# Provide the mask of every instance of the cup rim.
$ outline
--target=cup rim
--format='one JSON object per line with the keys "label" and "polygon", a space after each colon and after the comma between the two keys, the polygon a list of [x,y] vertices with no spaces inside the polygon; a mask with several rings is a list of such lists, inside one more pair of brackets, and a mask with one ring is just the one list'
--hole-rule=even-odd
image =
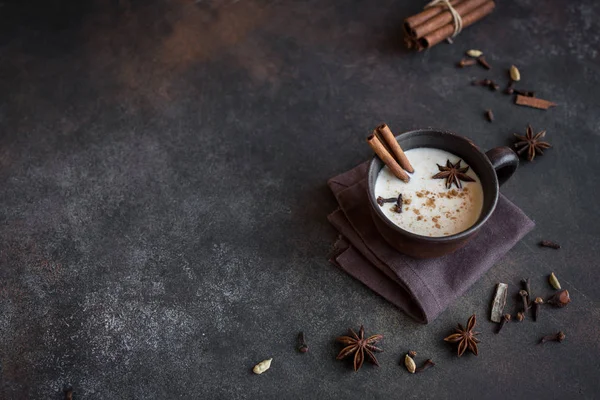
{"label": "cup rim", "polygon": [[467,138],[450,131],[430,128],[431,129],[421,129],[404,132],[395,136],[396,140],[408,135],[433,134],[451,137],[454,140],[459,140],[469,144],[474,151],[480,156],[493,172],[492,174],[494,185],[494,199],[487,211],[483,210],[486,214],[482,217],[477,222],[467,229],[452,235],[435,237],[421,235],[411,232],[400,227],[387,218],[381,209],[377,204],[374,192],[376,177],[374,182],[371,178],[373,169],[379,158],[375,154],[369,164],[368,175],[368,194],[371,206],[375,211],[380,219],[390,228],[397,232],[414,239],[428,241],[434,243],[445,243],[466,238],[480,229],[487,221],[491,216],[497,205],[499,194],[499,182],[494,168],[491,162],[485,153],[484,154],[474,142]]}

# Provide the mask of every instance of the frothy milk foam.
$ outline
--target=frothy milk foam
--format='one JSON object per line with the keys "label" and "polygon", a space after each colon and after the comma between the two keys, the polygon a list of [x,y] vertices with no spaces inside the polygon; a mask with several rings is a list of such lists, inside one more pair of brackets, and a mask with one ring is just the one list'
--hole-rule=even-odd
{"label": "frothy milk foam", "polygon": [[[460,158],[444,150],[432,148],[416,148],[404,151],[415,171],[410,177],[410,181],[406,183],[396,178],[386,165],[379,173],[375,187],[375,197],[391,198],[402,194],[403,204],[401,213],[395,212],[395,204],[385,203],[381,208],[386,217],[400,227],[413,233],[425,236],[438,237],[452,235],[463,231],[475,224],[481,214],[483,206],[483,189],[479,178],[470,167],[466,174],[475,179],[475,183],[461,181],[462,189],[458,189],[454,184],[449,190],[445,187],[446,179],[431,179],[439,171],[437,164],[445,166],[447,160],[455,164]],[[463,159],[461,167],[468,166]]]}

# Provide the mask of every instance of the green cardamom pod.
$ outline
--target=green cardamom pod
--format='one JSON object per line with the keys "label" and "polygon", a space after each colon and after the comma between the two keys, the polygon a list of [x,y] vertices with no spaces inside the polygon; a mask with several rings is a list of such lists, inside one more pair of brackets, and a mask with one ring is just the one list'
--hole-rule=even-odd
{"label": "green cardamom pod", "polygon": [[552,287],[557,290],[560,290],[561,288],[560,282],[558,280],[555,274],[552,272],[549,277],[549,282]]}

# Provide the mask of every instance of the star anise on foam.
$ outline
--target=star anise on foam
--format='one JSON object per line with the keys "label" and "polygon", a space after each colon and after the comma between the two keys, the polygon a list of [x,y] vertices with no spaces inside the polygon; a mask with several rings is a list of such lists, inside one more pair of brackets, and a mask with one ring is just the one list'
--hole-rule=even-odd
{"label": "star anise on foam", "polygon": [[469,169],[469,167],[460,168],[461,160],[459,160],[456,164],[452,164],[448,159],[445,167],[437,165],[440,172],[432,177],[434,179],[447,179],[445,184],[447,189],[450,189],[453,183],[455,184],[457,188],[462,188],[461,180],[468,182],[474,182],[475,180],[471,177],[465,174]]}
{"label": "star anise on foam", "polygon": [[532,127],[528,124],[526,131],[526,136],[523,136],[516,133],[513,135],[519,140],[513,145],[517,150],[517,154],[521,155],[527,150],[527,158],[530,162],[534,160],[536,154],[543,155],[543,150],[553,147],[548,143],[540,140],[545,137],[546,132],[545,130],[538,133],[534,136]]}
{"label": "star anise on foam", "polygon": [[461,357],[468,347],[470,351],[477,356],[478,354],[478,349],[477,345],[480,341],[475,336],[480,333],[473,331],[476,324],[476,317],[474,313],[469,319],[467,325],[467,329],[464,329],[460,323],[457,328],[455,328],[456,333],[450,335],[443,340],[452,343],[459,343],[458,350],[458,356]]}
{"label": "star anise on foam", "polygon": [[364,327],[361,325],[358,336],[354,330],[349,329],[350,336],[341,336],[336,338],[336,341],[346,345],[340,352],[337,357],[338,361],[342,359],[353,354],[354,354],[354,370],[358,371],[363,364],[366,354],[375,365],[380,366],[373,352],[382,352],[383,350],[375,346],[376,343],[383,338],[383,335],[377,334],[364,339]]}

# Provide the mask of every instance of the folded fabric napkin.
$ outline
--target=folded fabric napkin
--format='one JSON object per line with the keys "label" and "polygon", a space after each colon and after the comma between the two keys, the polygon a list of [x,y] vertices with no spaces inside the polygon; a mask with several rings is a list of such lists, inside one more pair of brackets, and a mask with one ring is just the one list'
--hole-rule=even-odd
{"label": "folded fabric napkin", "polygon": [[372,219],[367,191],[368,187],[366,180],[368,168],[368,161],[351,170],[329,180],[328,184],[341,207],[329,215],[328,219],[343,237],[336,242],[336,250],[331,262],[338,266],[408,314],[412,318],[423,323],[431,322],[474,283],[524,236],[533,229],[534,223],[516,206],[500,194],[496,209],[477,235],[470,240],[465,247],[451,254],[432,259],[415,259],[402,254],[390,246],[379,233]]}

